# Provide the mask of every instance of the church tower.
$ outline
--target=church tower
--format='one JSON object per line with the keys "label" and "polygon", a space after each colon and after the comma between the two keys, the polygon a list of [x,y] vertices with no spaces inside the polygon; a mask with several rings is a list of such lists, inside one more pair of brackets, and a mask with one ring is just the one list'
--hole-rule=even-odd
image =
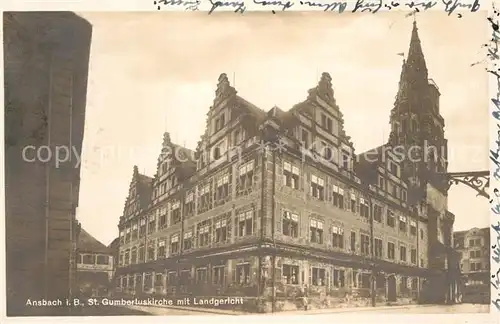
{"label": "church tower", "polygon": [[443,182],[443,177],[439,174],[447,171],[447,141],[444,137],[444,121],[439,111],[439,102],[440,92],[433,80],[428,78],[428,71],[419,36],[416,22],[414,20],[410,44],[407,58],[403,61],[397,96],[390,117],[391,131],[388,144],[394,147],[404,147],[403,175],[408,179],[415,192],[417,200],[425,199],[425,189],[429,183],[446,196],[446,187]]}

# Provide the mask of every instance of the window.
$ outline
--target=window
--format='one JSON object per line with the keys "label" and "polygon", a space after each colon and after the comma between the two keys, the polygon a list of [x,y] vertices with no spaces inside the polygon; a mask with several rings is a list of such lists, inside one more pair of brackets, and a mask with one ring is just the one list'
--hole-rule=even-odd
{"label": "window", "polygon": [[345,287],[345,271],[343,270],[334,269],[333,272],[333,287],[336,288],[341,288]]}
{"label": "window", "polygon": [[463,237],[461,238],[456,238],[455,241],[455,248],[463,248],[465,244],[464,243],[464,239]]}
{"label": "window", "polygon": [[194,193],[191,191],[189,191],[186,195],[184,207],[184,213],[186,217],[189,217],[194,215],[195,213],[195,208]]}
{"label": "window", "polygon": [[283,280],[284,280],[286,284],[298,284],[299,280],[299,268],[298,266],[283,264],[282,268],[282,272]]}
{"label": "window", "polygon": [[358,285],[358,271],[354,270],[352,270],[352,288],[356,288]]}
{"label": "window", "polygon": [[225,123],[225,115],[223,112],[220,116],[215,119],[215,129],[214,133],[218,132],[220,130],[224,127]]}
{"label": "window", "polygon": [[389,210],[387,212],[387,225],[391,227],[395,227],[395,217],[393,212]]}
{"label": "window", "polygon": [[315,243],[322,244],[323,242],[323,222],[319,220],[314,219],[310,219],[310,241],[311,243]]}
{"label": "window", "polygon": [[176,224],[181,222],[181,215],[180,204],[177,200],[177,202],[173,203],[171,207],[171,225]]}
{"label": "window", "polygon": [[350,157],[348,152],[344,150],[343,149],[341,154],[342,156],[342,168],[346,170],[349,170],[350,164]]}
{"label": "window", "polygon": [[401,277],[400,286],[400,291],[403,292],[407,292],[408,290],[408,277],[404,276]]}
{"label": "window", "polygon": [[196,284],[201,285],[203,285],[207,283],[208,275],[208,271],[206,267],[201,267],[196,269],[196,274],[195,281],[196,279]]}
{"label": "window", "polygon": [[350,248],[352,252],[356,252],[356,233],[352,231],[351,230],[350,239]]}
{"label": "window", "polygon": [[218,219],[215,223],[215,242],[218,243],[226,242],[228,239],[228,220],[225,218],[228,216],[224,216],[224,219]]}
{"label": "window", "polygon": [[378,184],[379,188],[382,188],[380,189],[385,190],[385,179],[381,176],[379,176],[378,180]]}
{"label": "window", "polygon": [[368,203],[364,198],[360,198],[360,214],[362,217],[369,218],[369,207]]}
{"label": "window", "polygon": [[152,234],[156,229],[156,220],[154,215],[150,215],[147,229],[148,234]]}
{"label": "window", "polygon": [[[134,246],[131,250],[131,258],[130,263],[133,264],[137,263],[138,262],[137,257],[138,256],[137,252],[137,248],[135,247]],[[139,258],[139,261],[140,263],[144,261],[144,259]],[[141,248],[142,247],[138,248],[141,249]]]}
{"label": "window", "polygon": [[476,250],[474,251],[470,251],[469,256],[471,258],[480,258],[481,256],[481,252],[480,250]]}
{"label": "window", "polygon": [[399,166],[395,163],[391,161],[388,161],[389,165],[389,172],[393,174],[394,176],[398,176],[399,178]]}
{"label": "window", "polygon": [[325,273],[326,273],[325,269],[312,267],[311,269],[312,275],[311,280],[312,278],[312,280],[311,284],[315,286],[325,286]]}
{"label": "window", "polygon": [[125,231],[123,230],[121,230],[119,236],[120,237],[119,240],[120,244],[124,244],[125,240]]}
{"label": "window", "polygon": [[[130,252],[131,251],[127,250],[125,252],[124,263],[126,267],[130,262]],[[85,259],[81,262],[85,263]]]}
{"label": "window", "polygon": [[146,235],[146,220],[145,218],[141,218],[140,221],[139,233],[139,237],[142,237]]}
{"label": "window", "polygon": [[144,276],[144,290],[142,291],[149,291],[152,287],[152,277],[151,273],[145,273]]}
{"label": "window", "polygon": [[134,241],[138,238],[138,234],[137,229],[138,231],[138,227],[137,223],[135,223],[132,225],[131,236],[131,240]]}
{"label": "window", "polygon": [[89,254],[85,254],[83,255],[83,259],[82,263],[85,264],[95,264],[95,255]]}
{"label": "window", "polygon": [[299,222],[299,218],[297,214],[292,213],[288,211],[284,211],[283,216],[283,220],[282,227],[283,235],[293,237],[295,238],[298,237]]}
{"label": "window", "polygon": [[402,232],[406,232],[407,230],[407,220],[405,216],[400,215],[399,218],[399,230]]}
{"label": "window", "polygon": [[406,262],[407,258],[407,251],[405,246],[400,246],[400,259],[401,261]]}
{"label": "window", "polygon": [[171,254],[175,254],[179,253],[180,246],[179,245],[179,234],[174,234],[176,235],[172,235],[171,240],[170,249],[171,247]]}
{"label": "window", "polygon": [[290,187],[294,189],[299,189],[299,183],[300,171],[298,167],[292,165],[288,162],[284,162],[284,168],[283,172],[284,180],[284,185]]}
{"label": "window", "polygon": [[243,236],[252,235],[253,233],[253,210],[249,210],[238,215],[238,236]]}
{"label": "window", "polygon": [[350,206],[350,208],[351,212],[356,213],[356,204],[357,202],[356,197],[354,193],[351,193]]}
{"label": "window", "polygon": [[238,171],[237,188],[237,195],[243,195],[247,194],[251,191],[253,186],[254,166],[254,161],[249,161],[240,166]]}
{"label": "window", "polygon": [[416,228],[417,224],[416,221],[412,220],[410,220],[410,234],[414,236],[416,236],[417,232],[417,226]]}
{"label": "window", "polygon": [[192,230],[190,230],[184,233],[183,245],[183,249],[186,250],[192,249],[194,247],[193,244],[193,234]]}
{"label": "window", "polygon": [[217,206],[222,205],[228,201],[230,197],[230,182],[229,180],[230,176],[229,174],[225,174],[223,175],[218,177],[216,184],[215,196],[214,198],[216,207]]}
{"label": "window", "polygon": [[407,190],[405,189],[401,189],[401,197],[402,201],[406,202],[407,200]]}
{"label": "window", "polygon": [[235,146],[239,144],[243,141],[245,137],[244,130],[236,130],[233,135],[233,143]]}
{"label": "window", "polygon": [[223,266],[217,266],[213,267],[213,283],[216,285],[223,285],[225,281],[225,267]]}
{"label": "window", "polygon": [[213,151],[213,155],[214,161],[218,160],[219,159],[226,154],[227,150],[226,140],[223,140],[214,147]]}
{"label": "window", "polygon": [[322,141],[321,144],[321,156],[322,156],[324,160],[331,162],[333,157],[333,151],[331,147],[325,142]]}
{"label": "window", "polygon": [[302,128],[301,137],[301,141],[304,146],[307,147],[309,146],[309,132],[307,130],[303,129]]}
{"label": "window", "polygon": [[361,254],[365,255],[369,255],[370,253],[370,241],[369,236],[365,234],[361,234],[360,236],[361,244]]}
{"label": "window", "polygon": [[330,133],[332,132],[332,122],[331,118],[322,113],[321,116],[321,126]]}
{"label": "window", "polygon": [[382,222],[382,207],[376,204],[374,204],[373,211],[374,214],[373,215],[374,220],[380,223]]}
{"label": "window", "polygon": [[159,215],[159,228],[161,229],[167,226],[167,211],[165,207],[158,209],[157,212]]}
{"label": "window", "polygon": [[420,231],[420,239],[424,239],[424,232],[421,228]]}
{"label": "window", "polygon": [[391,242],[388,242],[387,249],[388,253],[387,258],[393,260],[395,259],[395,244]]}
{"label": "window", "polygon": [[342,209],[344,208],[344,193],[343,189],[335,185],[334,184],[332,188],[333,194],[333,204],[339,208]]}
{"label": "window", "polygon": [[245,285],[250,283],[250,264],[246,263],[244,264],[240,264],[236,266],[236,283],[238,283],[241,285]]}
{"label": "window", "polygon": [[418,284],[418,279],[416,278],[412,278],[411,283],[411,289],[413,290],[417,290]]}
{"label": "window", "polygon": [[481,239],[479,238],[477,239],[473,239],[469,240],[469,247],[480,246],[481,246]]}
{"label": "window", "polygon": [[315,198],[320,200],[324,200],[324,180],[314,175],[311,175],[311,185],[310,190],[311,196],[315,197]]}
{"label": "window", "polygon": [[147,256],[147,261],[150,261],[155,260],[155,247],[154,242],[150,242],[148,245]]}
{"label": "window", "polygon": [[208,211],[211,207],[211,187],[209,183],[199,187],[199,197],[198,212],[201,213]]}
{"label": "window", "polygon": [[332,246],[335,248],[343,249],[344,247],[344,233],[343,228],[336,226],[332,226]]}
{"label": "window", "polygon": [[374,239],[374,251],[375,257],[379,258],[383,257],[383,243],[381,239],[375,238]]}
{"label": "window", "polygon": [[158,253],[157,257],[158,259],[167,257],[166,256],[166,243],[164,239],[158,241]]}
{"label": "window", "polygon": [[155,286],[158,287],[163,287],[163,274],[161,273],[156,273],[154,283],[155,281]]}
{"label": "window", "polygon": [[210,241],[210,229],[209,222],[208,220],[202,222],[197,225],[198,237],[198,243],[200,247],[206,246],[209,245]]}
{"label": "window", "polygon": [[411,262],[412,264],[416,264],[417,262],[417,250],[415,249],[411,249]]}
{"label": "window", "polygon": [[424,267],[424,260],[422,257],[420,260],[420,267]]}
{"label": "window", "polygon": [[[144,263],[146,258],[146,254],[145,247],[144,245],[140,245],[138,249],[138,263]],[[134,257],[134,262],[136,262],[135,258]]]}

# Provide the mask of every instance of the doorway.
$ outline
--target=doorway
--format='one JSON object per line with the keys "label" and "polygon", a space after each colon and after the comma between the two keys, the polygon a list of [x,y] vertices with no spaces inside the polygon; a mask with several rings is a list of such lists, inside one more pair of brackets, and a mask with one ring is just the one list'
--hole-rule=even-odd
{"label": "doorway", "polygon": [[397,300],[396,283],[396,279],[394,275],[390,275],[387,279],[387,301],[390,302],[394,302]]}

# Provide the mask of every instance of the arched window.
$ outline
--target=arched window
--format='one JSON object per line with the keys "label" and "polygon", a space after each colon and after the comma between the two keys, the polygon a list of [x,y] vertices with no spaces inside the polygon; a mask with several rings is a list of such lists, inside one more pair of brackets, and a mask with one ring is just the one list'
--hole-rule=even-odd
{"label": "arched window", "polygon": [[413,117],[412,122],[412,131],[414,132],[418,132],[418,122],[415,117],[414,119]]}

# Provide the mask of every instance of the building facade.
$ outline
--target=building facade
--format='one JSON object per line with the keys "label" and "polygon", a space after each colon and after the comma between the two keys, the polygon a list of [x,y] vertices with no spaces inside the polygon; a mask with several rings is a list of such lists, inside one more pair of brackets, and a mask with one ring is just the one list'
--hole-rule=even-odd
{"label": "building facade", "polygon": [[78,240],[76,261],[77,269],[77,278],[79,294],[82,296],[92,297],[101,296],[107,296],[111,291],[111,287],[114,270],[114,261],[112,249],[104,245],[83,229],[81,229]]}
{"label": "building facade", "polygon": [[[456,271],[458,267],[451,244],[454,216],[447,209],[447,191],[437,173],[446,169],[445,156],[434,159],[439,164],[410,163],[405,159],[399,159],[395,150],[398,143],[422,147],[424,140],[437,138],[433,132],[427,132],[428,122],[434,122],[433,129],[444,142],[444,123],[436,107],[438,97],[437,86],[429,82],[416,25],[414,25],[408,58],[404,63],[396,102],[391,114],[392,132],[389,143],[356,156],[353,144],[344,129],[342,112],[336,103],[329,73],[323,73],[317,86],[309,91],[307,99],[285,112],[277,107],[265,112],[239,96],[224,74],[220,76],[213,104],[208,113],[207,126],[195,151],[176,145],[165,133],[156,174],[151,178],[139,173],[135,166],[123,214],[119,223],[119,267],[117,271],[117,291],[128,295],[151,294],[178,296],[246,296],[255,311],[276,311],[301,307],[301,296],[307,294],[313,309],[341,305],[361,306],[379,303],[404,304],[425,300],[431,302],[454,301],[458,288]],[[414,128],[398,127],[408,123]]]}
{"label": "building facade", "polygon": [[490,233],[489,228],[473,228],[469,230],[453,232],[455,248],[461,256],[460,261],[460,267],[462,275],[463,290],[462,299],[463,302],[475,302],[490,303]]}
{"label": "building facade", "polygon": [[28,299],[41,300],[67,299],[71,297],[76,267],[74,263],[77,225],[75,215],[79,195],[80,167],[73,157],[56,165],[55,159],[47,158],[48,150],[42,147],[49,147],[54,158],[55,147],[67,147],[69,152],[81,153],[84,128],[89,54],[92,28],[87,21],[71,12],[3,12],[4,29],[5,136],[6,226],[6,262],[7,316],[40,315],[64,315],[68,308],[30,307],[25,305]]}

